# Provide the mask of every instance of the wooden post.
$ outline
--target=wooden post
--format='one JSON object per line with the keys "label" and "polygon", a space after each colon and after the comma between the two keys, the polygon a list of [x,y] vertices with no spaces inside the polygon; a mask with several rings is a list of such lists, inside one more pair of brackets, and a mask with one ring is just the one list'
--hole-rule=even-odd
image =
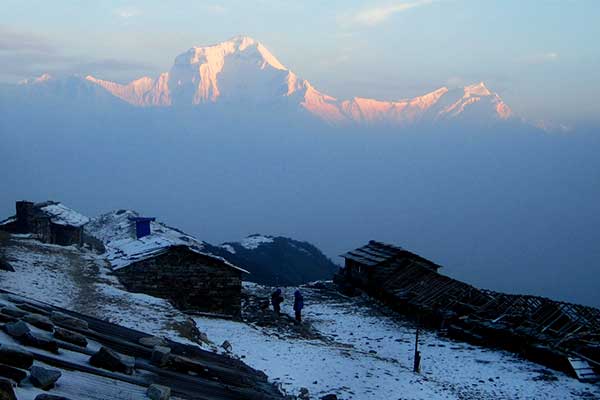
{"label": "wooden post", "polygon": [[413,372],[418,373],[420,373],[420,365],[421,357],[420,353],[418,349],[419,332],[420,328],[418,323],[417,325],[416,332],[415,346],[414,359]]}

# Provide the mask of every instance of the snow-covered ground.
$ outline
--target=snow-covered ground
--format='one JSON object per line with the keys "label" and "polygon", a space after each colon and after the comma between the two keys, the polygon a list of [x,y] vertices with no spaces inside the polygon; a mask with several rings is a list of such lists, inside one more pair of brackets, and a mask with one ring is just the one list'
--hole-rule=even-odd
{"label": "snow-covered ground", "polygon": [[[231,342],[233,354],[251,366],[263,371],[290,394],[298,394],[301,387],[307,387],[314,399],[329,393],[336,393],[340,399],[372,400],[415,399],[600,399],[600,386],[582,383],[565,375],[521,359],[510,353],[477,347],[438,336],[432,332],[421,332],[422,374],[413,374],[412,369],[415,327],[367,298],[347,298],[333,291],[305,288],[305,320],[321,335],[321,339],[303,339],[284,330],[227,320],[198,317],[191,319],[164,300],[125,291],[108,267],[103,257],[77,248],[43,244],[25,236],[13,235],[3,246],[4,255],[17,272],[0,271],[0,287],[28,297],[108,320],[125,326],[186,343],[193,343],[193,323],[215,343]],[[244,291],[267,297],[272,289],[245,282]],[[292,314],[293,288],[284,288],[283,313]]]}
{"label": "snow-covered ground", "polygon": [[[477,347],[438,336],[432,332],[421,332],[422,374],[412,373],[415,332],[414,326],[396,317],[371,301],[363,298],[352,299],[336,294],[313,289],[304,289],[305,303],[305,319],[328,339],[322,340],[307,340],[290,337],[274,330],[238,322],[205,318],[195,318],[198,327],[217,343],[227,340],[232,344],[233,353],[255,368],[262,370],[273,380],[279,383],[290,394],[296,394],[305,386],[315,398],[334,392],[342,399],[379,400],[390,399],[567,399],[600,398],[600,387],[589,384],[584,384],[561,373],[549,370],[506,352]],[[283,290],[287,302],[283,304],[283,312],[292,314],[293,287]],[[255,284],[245,283],[245,291],[267,295],[268,290]]]}
{"label": "snow-covered ground", "polygon": [[16,272],[0,271],[0,288],[34,299],[103,319],[131,328],[176,340],[183,343],[194,343],[190,334],[193,323],[189,317],[172,306],[168,301],[143,294],[127,292],[110,270],[103,257],[92,252],[83,250],[73,246],[68,247],[41,243],[24,235],[12,235],[8,242],[3,245],[4,255]]}

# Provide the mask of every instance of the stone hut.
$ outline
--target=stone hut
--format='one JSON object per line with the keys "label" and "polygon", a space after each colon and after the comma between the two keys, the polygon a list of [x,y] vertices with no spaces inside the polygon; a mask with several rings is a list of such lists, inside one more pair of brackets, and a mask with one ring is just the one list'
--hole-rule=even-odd
{"label": "stone hut", "polygon": [[141,217],[132,211],[121,210],[103,215],[92,221],[87,229],[89,233],[102,240],[107,251],[107,259],[116,275],[129,291],[145,293],[154,296],[168,299],[180,309],[239,317],[241,313],[241,290],[242,274],[249,272],[205,251],[204,244],[193,237],[178,230],[157,222],[153,218]]}
{"label": "stone hut", "polygon": [[48,201],[41,203],[35,203],[28,201],[16,201],[16,215],[0,222],[0,229],[7,232],[24,234],[29,233],[36,235],[39,240],[46,243],[62,245],[66,246],[75,244],[81,246],[84,240],[83,226],[89,222],[89,218],[67,207],[60,202]]}

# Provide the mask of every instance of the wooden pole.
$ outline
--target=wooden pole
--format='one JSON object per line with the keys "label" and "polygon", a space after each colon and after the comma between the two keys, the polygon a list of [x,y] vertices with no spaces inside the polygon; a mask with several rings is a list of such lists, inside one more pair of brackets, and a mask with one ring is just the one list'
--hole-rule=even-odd
{"label": "wooden pole", "polygon": [[418,349],[418,344],[420,327],[418,323],[417,322],[416,335],[415,342],[414,363],[413,368],[413,372],[418,373],[420,373],[420,365],[421,357],[420,353]]}

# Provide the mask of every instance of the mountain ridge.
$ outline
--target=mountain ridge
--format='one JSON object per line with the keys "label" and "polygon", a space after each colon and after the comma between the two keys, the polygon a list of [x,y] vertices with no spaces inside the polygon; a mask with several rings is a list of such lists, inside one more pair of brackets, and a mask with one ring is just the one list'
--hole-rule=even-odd
{"label": "mountain ridge", "polygon": [[[248,36],[237,36],[226,41],[213,45],[192,47],[176,57],[172,67],[155,78],[144,76],[125,84],[108,81],[89,75],[82,79],[101,88],[112,95],[134,106],[150,107],[199,106],[212,103],[233,104],[253,104],[259,107],[268,107],[274,104],[284,104],[305,112],[331,125],[342,125],[350,123],[363,125],[376,124],[388,124],[402,126],[428,121],[451,120],[459,119],[489,121],[501,121],[513,118],[512,111],[499,95],[489,90],[482,82],[456,89],[449,89],[444,86],[421,96],[390,101],[361,97],[339,99],[320,91],[310,83],[286,67],[260,42]],[[24,85],[43,85],[54,79],[47,73],[38,78],[25,81]]]}

